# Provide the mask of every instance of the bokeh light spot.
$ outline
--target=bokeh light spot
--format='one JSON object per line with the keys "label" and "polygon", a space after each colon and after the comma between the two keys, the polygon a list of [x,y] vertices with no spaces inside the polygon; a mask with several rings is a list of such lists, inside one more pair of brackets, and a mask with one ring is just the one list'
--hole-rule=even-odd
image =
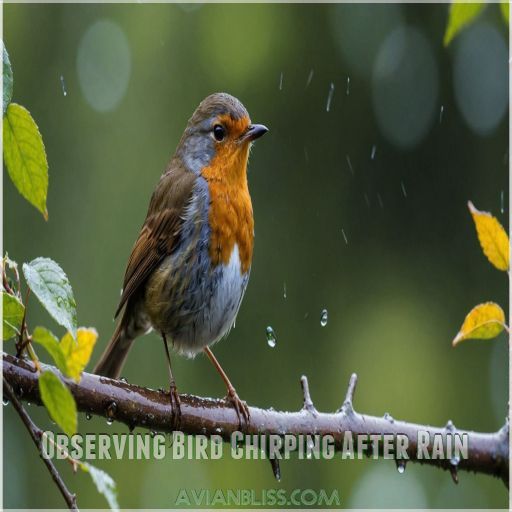
{"label": "bokeh light spot", "polygon": [[372,97],[377,120],[383,135],[392,143],[401,148],[410,148],[422,141],[434,119],[434,110],[438,94],[438,70],[431,48],[427,40],[418,30],[411,27],[402,27],[393,31],[386,39],[379,50],[374,66],[372,81]]}
{"label": "bokeh light spot", "polygon": [[89,105],[95,110],[101,112],[111,111],[116,108],[126,93],[131,71],[131,54],[128,40],[119,25],[111,21],[103,19],[95,22],[87,29],[80,42],[77,55],[77,73],[82,92]]}
{"label": "bokeh light spot", "polygon": [[470,128],[478,134],[485,135],[489,133],[496,127],[503,117],[506,111],[508,103],[508,52],[504,39],[494,27],[486,23],[479,23],[462,32],[457,41],[453,69],[455,96],[458,107]]}

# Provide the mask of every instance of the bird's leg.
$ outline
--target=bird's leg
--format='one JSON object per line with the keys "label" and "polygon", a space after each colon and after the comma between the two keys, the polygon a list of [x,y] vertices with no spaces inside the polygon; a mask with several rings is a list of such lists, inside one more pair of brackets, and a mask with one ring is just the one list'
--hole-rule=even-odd
{"label": "bird's leg", "polygon": [[227,388],[227,395],[225,400],[231,402],[237,414],[240,428],[242,427],[242,416],[246,424],[248,425],[250,418],[250,414],[249,409],[246,403],[240,399],[234,387],[231,383],[228,377],[212,352],[207,346],[204,350],[208,357],[219,373]]}
{"label": "bird's leg", "polygon": [[173,419],[173,430],[179,430],[180,423],[181,419],[181,411],[180,400],[175,381],[172,371],[170,354],[166,336],[162,331],[162,337],[164,344],[166,354],[167,358],[169,375],[170,395],[170,399]]}

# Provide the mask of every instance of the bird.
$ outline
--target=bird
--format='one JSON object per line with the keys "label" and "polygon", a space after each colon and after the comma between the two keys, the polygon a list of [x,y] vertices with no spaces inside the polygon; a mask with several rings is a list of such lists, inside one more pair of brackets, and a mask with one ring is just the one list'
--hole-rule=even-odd
{"label": "bird", "polygon": [[210,347],[227,335],[235,321],[249,281],[254,247],[254,221],[252,204],[248,186],[247,167],[252,143],[269,131],[265,125],[252,123],[247,110],[236,97],[222,92],[209,95],[200,103],[189,120],[175,151],[152,194],[146,217],[128,260],[121,296],[114,318],[118,319],[114,333],[94,370],[97,375],[118,379],[135,339],[153,330],[162,336],[168,368],[171,409],[176,426],[181,418],[180,399],[171,365],[169,341],[177,354],[192,358],[203,351],[220,374],[227,388],[226,400],[234,407],[240,424],[251,420],[247,404],[241,400]]}

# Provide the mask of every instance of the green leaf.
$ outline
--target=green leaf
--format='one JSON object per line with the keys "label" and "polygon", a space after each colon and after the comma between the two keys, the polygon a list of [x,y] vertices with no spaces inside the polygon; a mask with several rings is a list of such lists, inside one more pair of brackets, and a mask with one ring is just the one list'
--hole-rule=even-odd
{"label": "green leaf", "polygon": [[119,505],[117,499],[117,493],[115,481],[106,472],[87,463],[82,463],[80,467],[85,471],[89,473],[99,493],[105,496],[111,510],[118,511],[119,509]]}
{"label": "green leaf", "polygon": [[66,359],[58,340],[49,330],[43,327],[36,327],[32,334],[32,340],[42,346],[49,353],[57,367],[65,375],[69,377]]}
{"label": "green leaf", "polygon": [[24,198],[41,212],[47,221],[48,215],[46,204],[48,185],[48,166],[45,149],[41,135],[35,122],[28,111],[23,107],[15,103],[10,103],[3,120],[3,152],[5,164],[10,177],[17,189]]}
{"label": "green leaf", "polygon": [[57,322],[71,332],[74,338],[76,338],[77,323],[76,310],[76,305],[71,286],[66,275],[59,265],[51,259],[39,257],[29,263],[24,263],[22,268],[26,280],[29,286],[44,307]]}
{"label": "green leaf", "polygon": [[463,3],[456,1],[450,5],[449,17],[444,37],[444,46],[448,46],[455,36],[466,26],[474,20],[484,7],[484,3]]}
{"label": "green leaf", "polygon": [[60,379],[55,374],[50,371],[46,371],[39,377],[39,389],[42,401],[48,411],[50,416],[69,437],[77,432],[77,411],[75,401],[70,391]]}
{"label": "green leaf", "polygon": [[5,115],[8,106],[11,101],[12,97],[13,89],[13,75],[8,53],[2,41],[3,53],[3,114]]}
{"label": "green leaf", "polygon": [[7,340],[17,335],[21,326],[23,319],[25,309],[23,305],[16,297],[5,292],[2,292],[3,310],[3,341]]}
{"label": "green leaf", "polygon": [[506,2],[501,2],[500,5],[500,9],[502,16],[507,24],[508,26],[509,20],[509,3],[508,1]]}

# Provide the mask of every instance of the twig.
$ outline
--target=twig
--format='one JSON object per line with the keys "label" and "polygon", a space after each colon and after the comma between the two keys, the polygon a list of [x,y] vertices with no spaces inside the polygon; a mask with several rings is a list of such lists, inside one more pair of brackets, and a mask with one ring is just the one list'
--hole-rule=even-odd
{"label": "twig", "polygon": [[[301,435],[316,434],[333,436],[335,449],[341,452],[346,432],[365,435],[397,434],[406,435],[409,441],[407,449],[408,462],[417,462],[442,468],[453,475],[454,466],[450,460],[435,458],[418,458],[418,433],[426,432],[431,440],[427,447],[428,453],[432,453],[434,435],[441,435],[445,444],[447,436],[453,432],[452,427],[433,427],[395,420],[389,414],[381,417],[360,414],[346,406],[351,405],[357,377],[352,375],[341,412],[329,413],[304,414],[304,409],[297,412],[282,412],[250,407],[251,422],[247,427],[247,434],[282,434]],[[124,423],[131,429],[138,427],[164,432],[172,432],[172,413],[168,394],[119,381],[84,373],[79,383],[63,378],[55,367],[41,364],[42,369],[55,372],[66,382],[76,401],[78,410],[90,415],[95,414]],[[496,433],[482,433],[460,430],[456,432],[468,436],[468,457],[457,462],[456,469],[491,475],[500,478],[508,486],[509,464],[509,428],[508,423]],[[223,400],[208,399],[187,395],[181,395],[181,431],[191,435],[203,434],[211,436],[220,432],[226,441],[230,441],[232,433],[238,430],[238,418],[233,408]],[[37,373],[31,363],[3,353],[3,375],[15,390],[23,389],[23,399],[40,404]],[[302,379],[305,405],[312,403],[306,379]]]}
{"label": "twig", "polygon": [[33,423],[31,419],[21,404],[5,376],[3,378],[3,386],[4,392],[13,405],[15,409],[28,431],[52,477],[63,497],[67,505],[70,510],[78,510],[76,498],[76,495],[70,492],[52,461],[52,460],[44,456],[43,452],[42,441],[43,431]]}

